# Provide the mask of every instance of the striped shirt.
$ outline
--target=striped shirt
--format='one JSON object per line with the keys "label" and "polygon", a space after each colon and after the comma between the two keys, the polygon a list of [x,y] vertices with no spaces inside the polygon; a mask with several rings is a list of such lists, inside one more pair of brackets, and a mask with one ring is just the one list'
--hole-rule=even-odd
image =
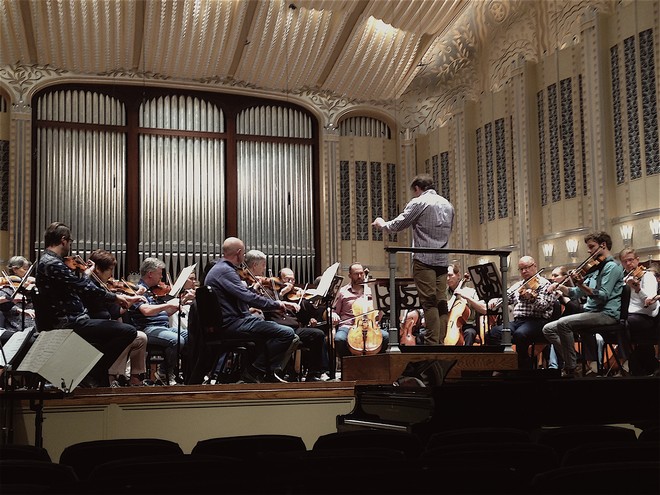
{"label": "striped shirt", "polygon": [[[413,236],[413,247],[430,248],[446,248],[453,225],[454,209],[450,202],[432,189],[428,189],[418,197],[412,199],[406,206],[400,215],[384,224],[383,230],[389,232],[398,232],[412,226]],[[414,253],[413,258],[427,265],[434,266],[448,266],[448,255],[444,253]]]}

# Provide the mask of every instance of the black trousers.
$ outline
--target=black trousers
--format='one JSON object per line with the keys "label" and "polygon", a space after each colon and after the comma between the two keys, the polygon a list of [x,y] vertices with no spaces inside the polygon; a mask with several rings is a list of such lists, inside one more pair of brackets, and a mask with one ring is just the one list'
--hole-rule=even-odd
{"label": "black trousers", "polygon": [[124,349],[130,345],[136,337],[137,331],[133,326],[113,320],[93,319],[83,319],[72,323],[71,326],[76,334],[92,345],[98,350],[103,353],[103,356],[92,369],[89,374],[101,386],[108,386],[108,369],[117,359]]}

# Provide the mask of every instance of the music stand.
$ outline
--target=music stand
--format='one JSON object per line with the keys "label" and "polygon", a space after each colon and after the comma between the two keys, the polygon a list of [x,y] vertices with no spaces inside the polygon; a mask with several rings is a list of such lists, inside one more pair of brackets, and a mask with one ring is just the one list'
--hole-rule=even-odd
{"label": "music stand", "polygon": [[187,267],[183,268],[174,284],[172,286],[169,295],[173,297],[179,298],[179,307],[177,313],[177,356],[175,370],[175,379],[179,381],[180,365],[181,335],[181,323],[183,306],[179,297],[182,290],[187,280],[196,267],[196,263],[194,263]]}
{"label": "music stand", "polygon": [[323,274],[317,288],[311,292],[316,292],[315,297],[320,297],[321,304],[325,305],[326,311],[329,367],[329,375],[330,379],[335,379],[336,375],[336,361],[334,344],[334,340],[332,336],[332,309],[334,301],[339,291],[343,278],[336,274],[341,263],[337,262],[326,269]]}
{"label": "music stand", "polygon": [[[485,301],[487,310],[487,316],[497,314],[497,311],[493,311],[488,308],[488,303],[490,299],[503,298],[503,286],[499,271],[493,262],[468,267],[468,271],[479,298]],[[502,345],[509,347],[511,346],[511,339],[510,328],[502,328]],[[502,311],[508,311],[508,308],[502,308]]]}

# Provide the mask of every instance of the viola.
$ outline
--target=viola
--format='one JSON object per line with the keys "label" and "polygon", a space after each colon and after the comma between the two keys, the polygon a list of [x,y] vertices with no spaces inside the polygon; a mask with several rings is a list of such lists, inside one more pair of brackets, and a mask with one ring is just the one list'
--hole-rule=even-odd
{"label": "viola", "polygon": [[367,355],[379,353],[383,340],[381,331],[376,320],[376,316],[377,310],[373,310],[373,302],[365,297],[362,297],[355,300],[352,307],[354,317],[354,323],[348,332],[347,341],[350,352],[355,355]]}
{"label": "viola", "polygon": [[420,321],[420,316],[418,310],[410,310],[405,315],[404,320],[399,333],[399,343],[403,345],[410,346],[416,345],[416,339],[414,335],[414,330],[418,328]]}

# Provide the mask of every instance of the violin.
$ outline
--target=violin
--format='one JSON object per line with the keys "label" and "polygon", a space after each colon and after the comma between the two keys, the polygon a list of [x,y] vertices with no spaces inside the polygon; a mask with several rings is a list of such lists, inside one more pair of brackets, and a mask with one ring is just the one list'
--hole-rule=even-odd
{"label": "violin", "polygon": [[106,283],[106,288],[111,292],[117,292],[129,295],[136,295],[139,288],[136,284],[133,284],[123,279],[117,280],[110,278]]}
{"label": "violin", "polygon": [[569,276],[572,278],[578,275],[581,277],[584,277],[588,274],[592,272],[604,261],[605,261],[606,257],[599,249],[595,252],[580,265],[576,269],[569,271]]}
{"label": "violin", "polygon": [[529,289],[535,299],[538,295],[538,291],[541,285],[537,275],[538,273],[532,277],[524,284],[518,289],[518,294],[522,296]]}
{"label": "violin", "polygon": [[418,310],[410,310],[405,314],[399,334],[399,343],[408,346],[416,345],[416,339],[414,335],[414,330],[418,328],[420,321],[420,316]]}
{"label": "violin", "polygon": [[7,275],[9,276],[4,276],[0,277],[0,288],[9,287],[11,287],[15,289],[18,288],[21,281],[21,278],[17,276],[13,275]]}
{"label": "violin", "polygon": [[629,279],[633,279],[638,282],[641,281],[642,278],[646,272],[646,270],[643,265],[638,265],[637,267],[626,274],[624,274],[624,280]]}
{"label": "violin", "polygon": [[150,288],[153,295],[157,298],[163,298],[169,295],[169,293],[171,290],[171,285],[167,284],[161,280],[157,285]]}
{"label": "violin", "polygon": [[63,259],[66,266],[73,271],[81,271],[83,272],[89,268],[89,265],[78,255],[73,256],[68,256]]}
{"label": "violin", "polygon": [[354,317],[354,323],[348,332],[347,341],[350,352],[355,355],[367,355],[379,353],[383,340],[382,333],[376,321],[376,313],[379,311],[373,309],[373,302],[365,297],[362,297],[355,300],[352,307]]}

